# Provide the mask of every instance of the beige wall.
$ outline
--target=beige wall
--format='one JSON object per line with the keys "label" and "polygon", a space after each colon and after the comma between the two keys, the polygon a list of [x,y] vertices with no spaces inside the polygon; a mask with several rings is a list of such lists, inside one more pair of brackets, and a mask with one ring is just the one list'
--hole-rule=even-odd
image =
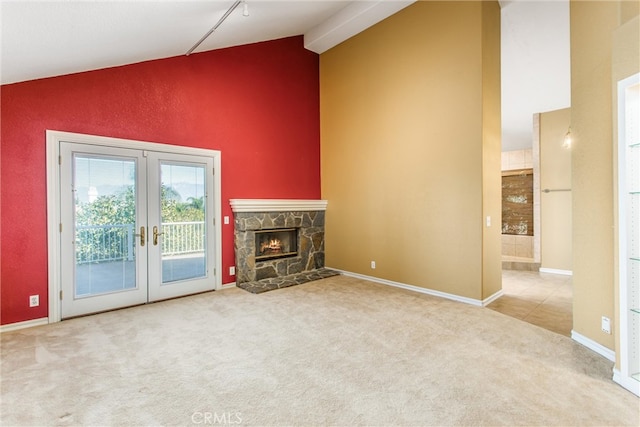
{"label": "beige wall", "polygon": [[[499,8],[497,2],[418,2],[321,55],[320,60],[321,96],[321,125],[322,197],[329,200],[326,222],[326,266],[475,299],[486,298],[501,288],[500,265],[500,159]],[[492,228],[485,228],[485,218],[492,216]],[[376,270],[369,268],[372,260],[376,260]]]}
{"label": "beige wall", "polygon": [[[541,246],[541,268],[572,271],[572,208],[572,191],[547,192],[542,192],[540,208],[541,220],[540,230]],[[563,141],[571,122],[571,113],[569,108],[540,114],[540,171],[541,189],[571,189],[571,151],[562,147]]]}
{"label": "beige wall", "polygon": [[614,336],[601,332],[599,319],[604,315],[611,319],[614,333],[617,333],[614,299],[614,229],[613,180],[614,172],[613,155],[614,151],[613,132],[613,77],[620,78],[638,71],[638,31],[618,35],[615,45],[636,46],[631,65],[625,66],[624,73],[617,64],[612,74],[613,34],[622,23],[630,20],[632,15],[637,15],[638,8],[615,1],[588,2],[571,0],[571,63],[572,93],[571,124],[575,142],[572,149],[573,241],[574,330],[610,349],[614,349]]}
{"label": "beige wall", "polygon": [[502,290],[501,245],[501,220],[502,210],[501,177],[501,75],[500,49],[501,37],[500,9],[498,2],[483,2],[482,9],[482,108],[482,138],[483,156],[482,160],[483,182],[483,218],[491,217],[492,227],[483,226],[483,259],[482,300],[487,298]]}

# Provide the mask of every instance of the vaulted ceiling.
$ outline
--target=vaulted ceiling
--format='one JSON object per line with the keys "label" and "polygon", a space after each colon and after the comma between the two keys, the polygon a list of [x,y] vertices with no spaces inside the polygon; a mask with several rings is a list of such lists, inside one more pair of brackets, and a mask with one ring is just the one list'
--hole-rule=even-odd
{"label": "vaulted ceiling", "polygon": [[[224,16],[235,0],[195,1],[191,0],[121,1],[62,0],[52,1],[1,1],[2,43],[1,83],[5,84],[175,56],[184,54]],[[227,17],[221,24],[194,52],[198,52],[298,35],[305,35],[305,48],[321,53],[414,2],[416,0],[356,1],[336,1],[298,0],[290,1],[246,0]],[[248,7],[249,16],[244,16],[244,3]]]}
{"label": "vaulted ceiling", "polygon": [[[30,0],[0,0],[1,46],[0,83],[6,84],[152,60],[186,54],[220,19],[234,5],[234,0],[137,0],[123,1],[65,0],[34,1]],[[531,147],[532,113],[568,107],[570,102],[569,59],[569,0],[502,0],[502,69],[503,151]],[[416,0],[370,0],[340,1],[318,0],[245,0],[193,53],[304,34],[305,48],[318,53],[325,51],[413,3]],[[244,4],[248,7],[249,16],[243,16]]]}

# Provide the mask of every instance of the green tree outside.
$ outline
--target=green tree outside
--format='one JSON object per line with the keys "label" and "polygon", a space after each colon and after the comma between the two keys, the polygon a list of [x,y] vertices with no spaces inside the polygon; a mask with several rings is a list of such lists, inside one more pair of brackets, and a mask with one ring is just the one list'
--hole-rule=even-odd
{"label": "green tree outside", "polygon": [[[98,196],[93,202],[82,202],[76,199],[76,258],[78,262],[90,262],[96,260],[107,260],[126,259],[128,255],[130,234],[135,228],[135,196],[133,186],[129,186],[121,193]],[[181,196],[174,188],[161,185],[161,215],[163,223],[203,222],[205,218],[205,206],[204,197],[189,197],[186,202],[181,201]],[[181,242],[185,241],[185,233],[194,233],[187,227],[177,228],[173,233],[166,233],[163,237],[163,246],[179,247]]]}

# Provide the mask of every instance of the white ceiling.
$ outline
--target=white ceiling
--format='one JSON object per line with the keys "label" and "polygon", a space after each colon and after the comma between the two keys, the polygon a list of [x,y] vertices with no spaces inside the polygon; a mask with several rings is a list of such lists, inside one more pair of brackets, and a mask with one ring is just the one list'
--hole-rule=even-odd
{"label": "white ceiling", "polygon": [[[233,0],[194,1],[188,0],[103,1],[83,0],[22,1],[2,0],[0,4],[2,57],[0,81],[4,84],[122,65],[185,54],[199,39],[211,29],[233,4]],[[298,0],[286,1],[248,0],[249,16],[244,18],[242,4],[193,53],[298,35],[305,35],[305,44],[308,49],[321,53],[414,2],[414,0],[338,1]]]}
{"label": "white ceiling", "polygon": [[[231,0],[194,1],[190,0],[40,0],[0,0],[0,84],[6,84],[183,55],[208,31],[213,27],[235,1]],[[502,95],[503,147],[505,151],[531,147],[532,117],[534,113],[569,107],[570,100],[569,45],[569,0],[538,1],[502,0]],[[193,53],[304,34],[305,48],[321,53],[409,5],[416,0],[327,1],[323,0],[247,0],[250,16],[243,17],[241,5]]]}

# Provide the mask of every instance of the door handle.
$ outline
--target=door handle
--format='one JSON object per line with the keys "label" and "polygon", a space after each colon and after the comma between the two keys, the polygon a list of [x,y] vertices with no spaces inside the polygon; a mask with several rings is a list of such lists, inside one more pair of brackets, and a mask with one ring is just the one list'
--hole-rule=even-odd
{"label": "door handle", "polygon": [[140,234],[133,234],[137,237],[140,237],[140,244],[141,246],[145,246],[146,239],[145,228],[143,225],[141,228],[140,226]]}
{"label": "door handle", "polygon": [[158,228],[159,227],[155,226],[153,228],[153,244],[156,245],[158,244],[158,236],[165,234],[162,232],[159,233],[158,230]]}

